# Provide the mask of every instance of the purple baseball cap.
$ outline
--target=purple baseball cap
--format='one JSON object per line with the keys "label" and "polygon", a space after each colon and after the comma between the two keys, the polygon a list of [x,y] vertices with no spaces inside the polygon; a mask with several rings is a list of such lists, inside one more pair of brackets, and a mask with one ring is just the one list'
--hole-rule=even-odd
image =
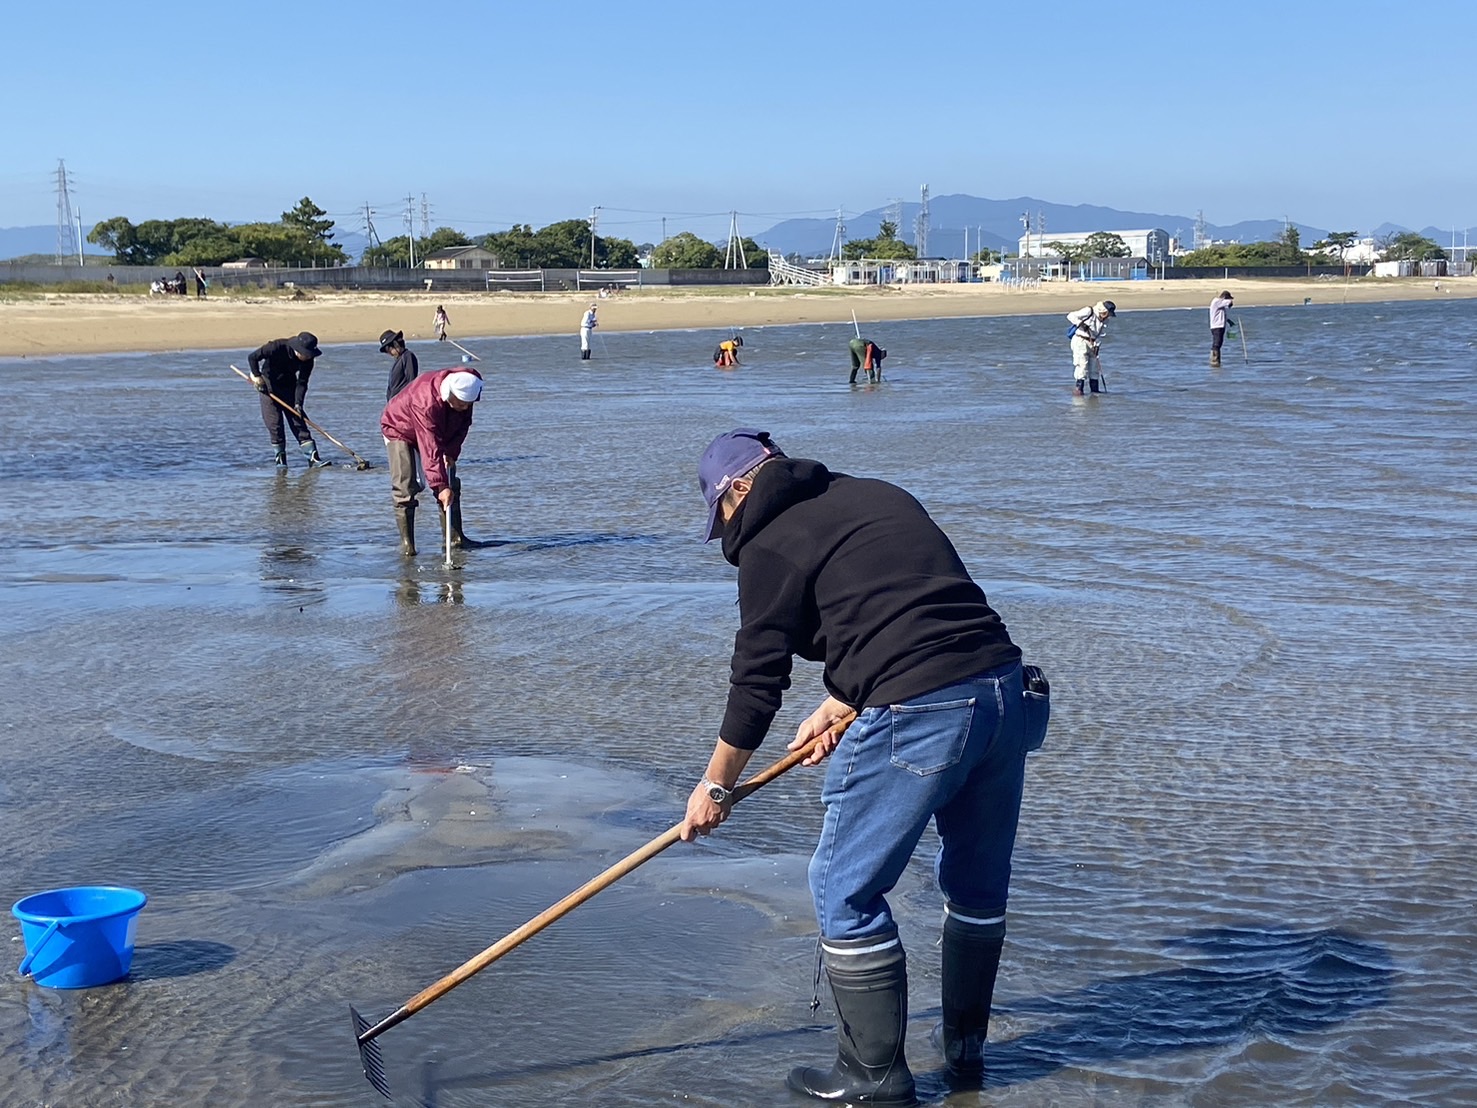
{"label": "purple baseball cap", "polygon": [[750,428],[739,428],[716,437],[704,451],[698,467],[699,485],[709,508],[707,525],[703,534],[704,543],[720,536],[723,529],[719,511],[720,501],[735,479],[743,476],[768,457],[784,457],[783,451],[772,441],[769,432]]}

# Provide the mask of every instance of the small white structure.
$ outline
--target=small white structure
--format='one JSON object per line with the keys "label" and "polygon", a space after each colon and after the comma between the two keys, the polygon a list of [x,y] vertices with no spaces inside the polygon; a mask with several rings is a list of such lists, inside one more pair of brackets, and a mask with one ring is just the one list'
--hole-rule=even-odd
{"label": "small white structure", "polygon": [[885,260],[877,259],[861,259],[832,265],[832,282],[841,285],[927,284],[969,282],[973,276],[973,263],[966,260],[914,259]]}
{"label": "small white structure", "polygon": [[497,267],[497,256],[480,246],[469,245],[444,248],[433,252],[424,258],[424,268],[445,270],[458,269],[492,269]]}
{"label": "small white structure", "polygon": [[1156,266],[1171,255],[1172,240],[1169,232],[1160,229],[1120,230],[1109,229],[1100,231],[1057,233],[1033,232],[1020,238],[1018,244],[1018,257],[1055,257],[1056,253],[1049,245],[1055,241],[1073,247],[1083,244],[1094,234],[1113,234],[1122,239],[1128,250],[1130,257],[1143,258]]}
{"label": "small white structure", "polygon": [[265,260],[258,257],[248,257],[222,263],[221,269],[243,269],[266,268],[267,264]]}

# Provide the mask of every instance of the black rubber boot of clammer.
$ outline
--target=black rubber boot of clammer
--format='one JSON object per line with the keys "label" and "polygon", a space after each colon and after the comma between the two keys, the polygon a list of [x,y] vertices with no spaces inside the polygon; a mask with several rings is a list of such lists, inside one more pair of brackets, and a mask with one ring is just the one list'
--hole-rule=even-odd
{"label": "black rubber boot of clammer", "polygon": [[822,940],[822,955],[837,1014],[838,1054],[831,1068],[796,1067],[788,1076],[787,1085],[794,1091],[816,1099],[846,1105],[906,1108],[917,1104],[914,1080],[903,1055],[907,1018],[907,982],[905,954],[895,931],[859,940]]}
{"label": "black rubber boot of clammer", "polygon": [[308,460],[310,469],[331,466],[331,462],[321,457],[315,444],[311,441],[298,444]]}
{"label": "black rubber boot of clammer", "polygon": [[482,546],[483,544],[466,536],[463,530],[463,525],[460,493],[458,488],[454,493],[451,509],[451,539],[453,548],[474,548]]}
{"label": "black rubber boot of clammer", "polygon": [[414,540],[414,526],[415,504],[395,508],[397,526],[401,541],[401,555],[407,557],[413,556],[417,553]]}
{"label": "black rubber boot of clammer", "polygon": [[964,909],[947,903],[942,940],[942,1021],[930,1036],[943,1055],[951,1077],[977,1083],[983,1074],[983,1053],[1006,929],[1004,912],[985,913]]}

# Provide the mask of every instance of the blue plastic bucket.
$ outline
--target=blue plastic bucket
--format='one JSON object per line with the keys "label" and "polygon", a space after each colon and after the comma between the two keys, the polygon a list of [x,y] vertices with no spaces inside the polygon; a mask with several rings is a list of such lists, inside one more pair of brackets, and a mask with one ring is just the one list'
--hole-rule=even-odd
{"label": "blue plastic bucket", "polygon": [[138,914],[147,902],[145,893],[124,887],[84,886],[51,890],[25,897],[14,904],[11,912],[20,922],[27,953],[18,970],[22,975],[29,974],[37,984],[58,989],[93,987],[116,981],[128,974],[134,950]]}

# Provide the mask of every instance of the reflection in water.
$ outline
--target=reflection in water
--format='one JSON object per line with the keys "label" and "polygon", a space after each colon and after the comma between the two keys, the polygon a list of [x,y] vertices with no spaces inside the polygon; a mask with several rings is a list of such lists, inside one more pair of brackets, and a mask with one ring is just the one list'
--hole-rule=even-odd
{"label": "reflection in water", "polygon": [[1066,994],[1010,1002],[1008,1011],[1039,1013],[1056,1021],[1050,1026],[1005,1042],[992,1042],[985,1052],[989,1086],[1000,1086],[1035,1081],[1066,1067],[1094,1068],[1119,1060],[1141,1058],[1206,1046],[1315,1032],[1389,1002],[1394,976],[1389,952],[1382,946],[1338,929],[1307,931],[1250,927],[1204,929],[1164,944],[1173,951],[1192,951],[1191,964],[1161,972],[1106,980]]}
{"label": "reflection in water", "polygon": [[[1072,992],[997,1005],[997,1011],[1038,1013],[1053,1020],[1050,1026],[1006,1041],[992,1041],[986,1048],[986,1088],[998,1088],[1037,1081],[1065,1068],[1100,1070],[1116,1062],[1271,1037],[1294,1037],[1330,1028],[1389,1001],[1394,975],[1386,948],[1335,928],[1304,931],[1278,928],[1238,927],[1209,929],[1164,942],[1167,949],[1193,951],[1193,964],[1159,972],[1109,979]],[[488,1090],[542,1076],[568,1086],[583,1068],[711,1051],[720,1058],[756,1052],[773,1057],[775,1097],[786,1063],[823,1055],[834,1037],[832,1025],[812,1024],[785,1029],[736,1030],[733,1034],[596,1054],[565,1056],[551,1062],[516,1062],[490,1066],[483,1062],[423,1060],[419,1072],[419,1105],[438,1105],[452,1090]],[[909,1063],[919,1078],[919,1097],[931,1103],[955,1091],[938,1057],[910,1044]],[[765,1104],[764,1088],[732,1088],[723,1104]],[[937,1007],[911,1011],[912,1036],[939,1019]]]}

